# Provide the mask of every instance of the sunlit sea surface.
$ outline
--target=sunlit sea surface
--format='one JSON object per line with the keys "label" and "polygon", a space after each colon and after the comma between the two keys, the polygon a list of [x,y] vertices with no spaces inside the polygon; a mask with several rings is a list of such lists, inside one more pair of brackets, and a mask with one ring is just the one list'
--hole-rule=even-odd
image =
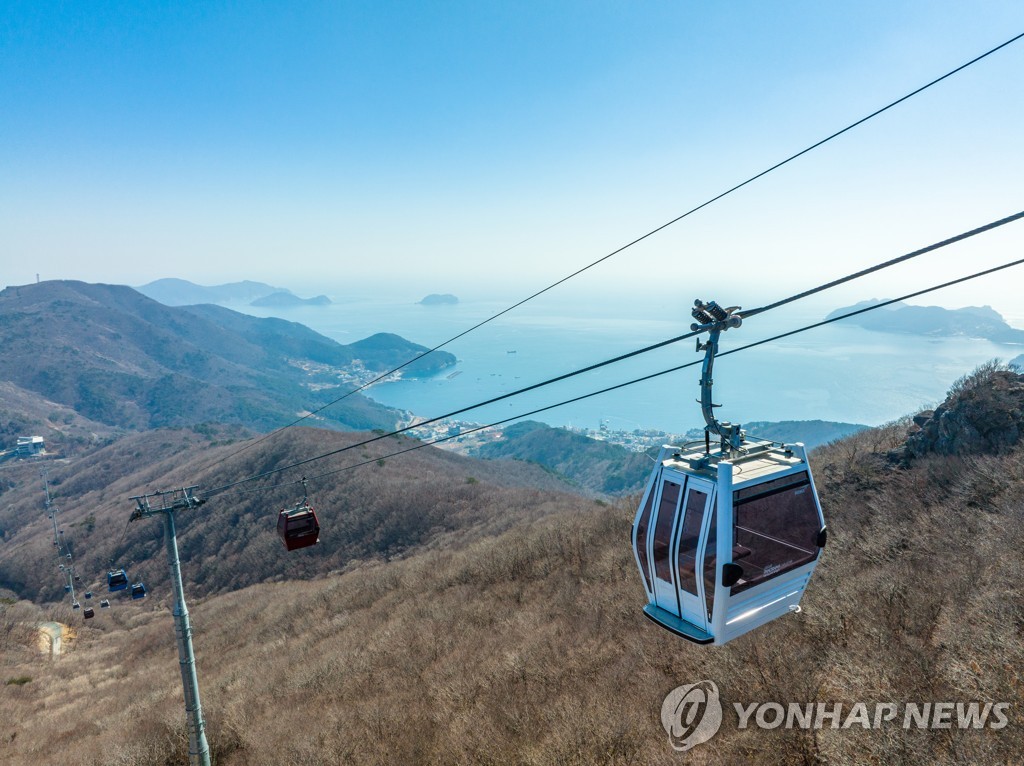
{"label": "sunlit sea surface", "polygon": [[[953,381],[994,356],[1006,360],[1024,353],[1024,347],[967,338],[933,338],[869,331],[840,322],[718,358],[715,368],[715,401],[723,404],[718,417],[736,422],[821,419],[877,425],[940,402]],[[597,299],[570,303],[549,299],[528,303],[445,347],[458,358],[458,365],[434,377],[376,384],[367,394],[379,402],[430,418],[689,331],[688,307],[657,300],[645,306]],[[654,428],[677,433],[703,424],[697,403],[700,355],[692,339],[509,400],[459,415],[458,419],[483,423],[496,421],[690,362],[695,366],[531,416],[550,424],[596,428],[604,420],[612,430]],[[264,309],[247,306],[231,307],[258,316],[275,316],[298,322],[342,343],[350,343],[378,332],[392,332],[430,348],[507,307],[509,302],[461,300],[457,305],[426,306],[407,300],[344,298],[329,306]],[[721,335],[721,353],[824,319],[828,308],[798,306],[760,315]]]}

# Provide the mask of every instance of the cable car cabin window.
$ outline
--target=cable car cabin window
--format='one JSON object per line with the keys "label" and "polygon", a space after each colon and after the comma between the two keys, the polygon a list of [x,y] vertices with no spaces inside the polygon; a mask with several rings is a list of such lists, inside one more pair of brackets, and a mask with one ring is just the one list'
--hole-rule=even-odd
{"label": "cable car cabin window", "polygon": [[635,549],[639,560],[642,573],[648,590],[653,589],[650,577],[649,564],[647,553],[647,539],[650,517],[657,488],[652,488],[637,525]]}
{"label": "cable car cabin window", "polygon": [[287,523],[287,532],[290,537],[297,537],[310,534],[318,531],[316,522],[311,514],[306,513],[290,516]]}
{"label": "cable car cabin window", "polygon": [[818,553],[816,538],[821,525],[811,485],[806,471],[767,482],[734,492],[734,558],[744,569],[744,576],[732,589],[733,594],[740,592],[814,560]]}
{"label": "cable car cabin window", "polygon": [[696,577],[696,558],[699,538],[708,497],[707,493],[691,488],[688,494],[680,537],[678,559],[680,588],[693,595],[698,595]]}
{"label": "cable car cabin window", "polygon": [[654,532],[653,547],[653,560],[656,578],[669,583],[672,582],[672,567],[670,555],[672,525],[675,519],[675,509],[679,499],[681,486],[675,482],[665,481],[663,485],[662,494]]}

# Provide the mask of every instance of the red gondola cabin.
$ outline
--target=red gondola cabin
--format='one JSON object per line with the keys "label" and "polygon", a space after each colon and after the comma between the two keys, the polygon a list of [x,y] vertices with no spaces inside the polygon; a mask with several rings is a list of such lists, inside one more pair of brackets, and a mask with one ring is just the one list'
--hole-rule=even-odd
{"label": "red gondola cabin", "polygon": [[295,550],[317,544],[320,528],[317,517],[312,507],[307,505],[302,505],[292,510],[281,510],[279,514],[277,530],[288,551]]}

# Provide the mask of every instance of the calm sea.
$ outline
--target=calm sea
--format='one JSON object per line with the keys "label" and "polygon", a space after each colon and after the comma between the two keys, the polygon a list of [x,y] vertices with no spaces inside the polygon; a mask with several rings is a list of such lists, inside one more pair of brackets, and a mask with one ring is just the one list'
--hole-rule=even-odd
{"label": "calm sea", "polygon": [[[868,331],[840,322],[718,359],[715,368],[715,401],[723,404],[719,417],[736,422],[820,419],[876,425],[940,402],[951,382],[993,356],[1006,360],[1022,353],[1023,348],[964,338],[928,338]],[[688,331],[688,308],[663,301],[644,306],[597,299],[570,303],[547,299],[527,304],[445,347],[459,359],[457,366],[436,377],[377,384],[368,393],[376,401],[432,417]],[[393,332],[430,348],[510,305],[506,302],[463,300],[455,306],[421,306],[410,300],[352,298],[337,299],[331,306],[272,309],[232,306],[255,316],[276,316],[306,325],[344,344],[378,332]],[[699,365],[533,416],[552,425],[597,426],[605,420],[612,429],[654,428],[676,432],[704,425],[697,405]],[[702,358],[692,339],[528,394],[458,416],[463,421],[492,422]],[[723,334],[720,346],[722,352],[823,319],[829,308],[788,307],[749,320],[740,328]]]}

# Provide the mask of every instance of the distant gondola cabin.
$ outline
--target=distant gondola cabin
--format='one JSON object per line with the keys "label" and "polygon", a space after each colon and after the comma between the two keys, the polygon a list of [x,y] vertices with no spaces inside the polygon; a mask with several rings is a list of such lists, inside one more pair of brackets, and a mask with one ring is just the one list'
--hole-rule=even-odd
{"label": "distant gondola cabin", "polygon": [[278,519],[277,530],[288,551],[290,551],[315,545],[318,541],[320,527],[314,510],[311,506],[303,504],[292,510],[280,510]]}
{"label": "distant gondola cabin", "polygon": [[107,573],[108,589],[111,592],[127,589],[129,582],[126,570],[124,568],[110,571]]}

